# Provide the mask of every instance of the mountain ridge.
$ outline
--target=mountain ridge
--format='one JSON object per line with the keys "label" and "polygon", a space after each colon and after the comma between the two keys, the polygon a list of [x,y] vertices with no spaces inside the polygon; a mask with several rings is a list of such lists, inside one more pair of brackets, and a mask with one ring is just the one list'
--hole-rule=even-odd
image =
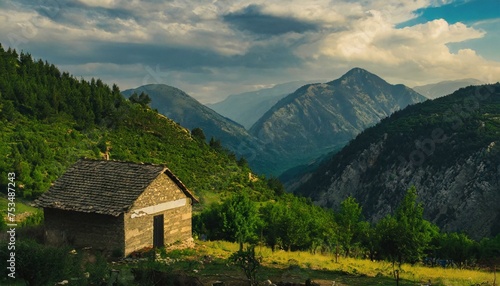
{"label": "mountain ridge", "polygon": [[354,68],[338,79],[325,83],[308,84],[301,87],[291,94],[279,101],[250,128],[249,133],[266,143],[266,148],[279,154],[284,167],[279,170],[278,175],[290,167],[304,164],[336,149],[344,145],[363,129],[376,123],[393,112],[414,103],[426,100],[424,97],[403,85],[391,85],[379,77],[360,68]]}
{"label": "mountain ridge", "polygon": [[445,231],[465,231],[473,238],[494,235],[500,233],[500,179],[500,112],[500,84],[463,88],[448,96],[416,104],[399,111],[384,119],[378,124],[363,131],[342,150],[317,169],[296,192],[309,197],[319,205],[336,208],[345,197],[353,195],[362,205],[366,216],[376,221],[392,211],[402,197],[404,190],[413,185],[417,187],[420,199],[423,204],[425,217]]}
{"label": "mountain ridge", "polygon": [[131,96],[134,92],[139,94],[143,92],[149,95],[151,99],[151,107],[157,109],[159,112],[177,122],[181,125],[191,130],[195,128],[201,128],[205,134],[208,140],[212,137],[221,141],[225,147],[232,151],[237,151],[242,142],[252,142],[254,145],[254,138],[248,134],[245,128],[240,124],[228,118],[221,115],[198,101],[180,89],[164,84],[150,84],[131,89],[121,92],[126,96]]}
{"label": "mountain ridge", "polygon": [[451,94],[452,93],[460,88],[466,87],[472,85],[480,85],[485,83],[481,81],[476,79],[468,78],[470,79],[451,80],[438,82],[436,83],[418,86],[413,87],[414,90],[425,96],[430,99],[433,99]]}
{"label": "mountain ridge", "polygon": [[308,83],[307,81],[295,81],[293,82],[285,83],[276,85],[271,88],[261,89],[254,91],[230,95],[222,101],[211,104],[205,104],[207,106],[220,114],[239,123],[248,129],[268,110],[278,101],[282,98],[293,92],[301,86]]}

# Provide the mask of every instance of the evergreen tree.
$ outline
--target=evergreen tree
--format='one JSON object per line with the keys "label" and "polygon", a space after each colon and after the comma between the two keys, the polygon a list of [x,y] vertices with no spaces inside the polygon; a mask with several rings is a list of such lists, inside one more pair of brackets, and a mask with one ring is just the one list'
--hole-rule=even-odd
{"label": "evergreen tree", "polygon": [[198,127],[193,129],[192,129],[191,133],[192,137],[201,142],[205,142],[206,138],[206,137],[202,129]]}
{"label": "evergreen tree", "polygon": [[148,106],[151,102],[151,98],[146,93],[142,92],[141,93],[140,95],[136,95],[138,94],[134,92],[129,98],[129,100],[130,102],[138,104],[145,107],[146,106]]}
{"label": "evergreen tree", "polygon": [[280,196],[284,194],[285,192],[285,188],[282,183],[279,179],[273,176],[272,176],[267,180],[267,184],[270,189],[274,191],[275,195]]}
{"label": "evergreen tree", "polygon": [[219,152],[223,151],[223,148],[220,140],[213,137],[212,136],[209,142],[209,146],[211,147],[215,150]]}

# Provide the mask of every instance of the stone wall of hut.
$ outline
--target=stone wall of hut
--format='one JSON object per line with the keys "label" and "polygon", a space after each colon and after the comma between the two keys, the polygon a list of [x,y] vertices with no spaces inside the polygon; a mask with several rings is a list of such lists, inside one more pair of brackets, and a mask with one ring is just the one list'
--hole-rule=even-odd
{"label": "stone wall of hut", "polygon": [[53,245],[61,245],[68,244],[77,247],[91,247],[98,250],[117,251],[124,252],[124,232],[123,213],[117,217],[109,215],[60,210],[61,209],[44,208],[45,226],[45,235],[47,243]]}
{"label": "stone wall of hut", "polygon": [[124,214],[125,244],[125,255],[144,248],[148,248],[153,246],[153,222],[154,216],[163,214],[164,218],[164,244],[166,245],[178,241],[182,241],[192,237],[192,210],[191,201],[179,187],[166,174],[161,174],[158,178],[153,181],[134,203],[132,207],[128,212]]}

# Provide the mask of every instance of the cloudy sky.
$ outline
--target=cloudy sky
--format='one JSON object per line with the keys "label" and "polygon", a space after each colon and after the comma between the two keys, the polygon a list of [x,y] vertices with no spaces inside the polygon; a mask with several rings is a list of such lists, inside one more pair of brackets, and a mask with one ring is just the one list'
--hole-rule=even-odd
{"label": "cloudy sky", "polygon": [[207,0],[128,0],[29,0],[5,1],[0,1],[0,42],[4,48],[9,47],[31,53],[33,57],[47,60],[79,78],[99,77],[109,84],[117,83],[122,90],[150,83],[164,83],[180,88],[204,103],[220,101],[228,95],[297,80],[336,79],[353,67],[362,67],[393,83],[402,83],[412,86],[453,79],[474,78],[487,82],[500,82],[500,0],[319,0],[309,1],[287,0]]}

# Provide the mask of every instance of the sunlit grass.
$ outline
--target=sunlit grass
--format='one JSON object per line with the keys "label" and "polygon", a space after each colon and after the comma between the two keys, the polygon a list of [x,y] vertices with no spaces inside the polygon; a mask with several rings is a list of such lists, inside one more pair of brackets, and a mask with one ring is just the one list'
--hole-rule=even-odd
{"label": "sunlit grass", "polygon": [[[317,270],[325,270],[335,272],[339,272],[370,277],[394,277],[394,270],[397,269],[397,265],[394,269],[392,263],[383,261],[374,261],[359,259],[339,257],[337,264],[335,261],[335,256],[331,255],[299,251],[293,252],[289,252],[281,250],[272,252],[270,248],[257,246],[256,250],[256,254],[262,257],[262,265],[277,268],[286,268],[294,266],[306,269]],[[466,285],[493,285],[494,274],[490,272],[475,270],[467,270],[437,267],[426,267],[419,265],[413,265],[404,264],[399,271],[400,278],[408,281],[413,282],[417,285],[431,281],[432,285],[449,285],[453,286]],[[198,242],[201,252],[206,255],[210,255],[220,259],[224,259],[228,258],[230,254],[237,251],[239,247],[238,244],[222,241],[213,241],[211,242]]]}
{"label": "sunlit grass", "polygon": [[[20,222],[19,219],[23,219],[27,216],[35,213],[40,210],[27,204],[16,198],[15,203],[15,211],[12,213],[16,215],[15,219],[16,217],[17,222]],[[0,216],[6,220],[7,222],[9,218],[7,217],[8,213],[8,205],[10,201],[5,196],[1,196],[0,199]]]}

